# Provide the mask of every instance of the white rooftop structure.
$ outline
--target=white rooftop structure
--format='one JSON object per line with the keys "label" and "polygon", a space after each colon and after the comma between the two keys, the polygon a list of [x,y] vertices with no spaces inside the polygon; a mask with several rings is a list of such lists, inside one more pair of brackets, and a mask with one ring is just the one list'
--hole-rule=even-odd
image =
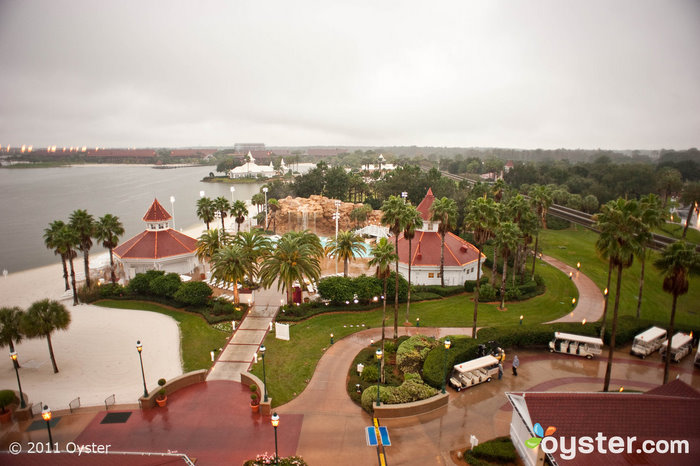
{"label": "white rooftop structure", "polygon": [[271,161],[270,166],[262,165],[257,165],[250,151],[249,151],[246,157],[246,163],[229,171],[229,178],[244,178],[257,177],[258,175],[262,175],[266,177],[270,177],[275,176],[276,172]]}

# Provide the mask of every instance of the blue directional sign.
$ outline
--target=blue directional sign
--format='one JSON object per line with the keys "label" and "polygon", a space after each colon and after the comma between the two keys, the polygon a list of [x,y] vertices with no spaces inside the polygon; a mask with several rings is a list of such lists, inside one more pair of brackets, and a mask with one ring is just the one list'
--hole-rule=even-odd
{"label": "blue directional sign", "polygon": [[379,431],[382,445],[387,446],[391,446],[391,444],[389,436],[387,427],[383,426],[379,426]]}
{"label": "blue directional sign", "polygon": [[378,444],[378,439],[376,433],[375,427],[373,426],[369,426],[371,427],[366,427],[366,438],[368,446],[377,446]]}

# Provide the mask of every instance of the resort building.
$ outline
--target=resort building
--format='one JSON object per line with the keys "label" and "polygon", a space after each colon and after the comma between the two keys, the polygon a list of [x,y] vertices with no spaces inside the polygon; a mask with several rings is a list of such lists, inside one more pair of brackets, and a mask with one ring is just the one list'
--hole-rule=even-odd
{"label": "resort building", "polygon": [[[442,239],[438,231],[439,223],[430,221],[430,210],[435,198],[430,188],[425,197],[417,207],[423,219],[424,225],[415,235],[411,242],[411,255],[409,259],[409,241],[400,234],[398,243],[399,271],[404,277],[408,279],[408,264],[411,263],[411,283],[419,285],[441,285],[440,268]],[[445,237],[444,261],[445,285],[450,286],[463,285],[466,280],[476,280],[478,259],[479,252],[476,247],[449,231]],[[485,257],[482,253],[482,267]]]}
{"label": "resort building", "polygon": [[171,225],[172,217],[159,202],[156,198],[142,219],[147,226],[143,232],[114,248],[113,252],[118,262],[122,267],[127,280],[133,278],[137,273],[141,273],[151,270],[162,270],[169,272],[184,274],[191,273],[199,264],[196,255],[196,239],[174,230]]}
{"label": "resort building", "polygon": [[[246,157],[246,162],[242,165],[235,168],[229,171],[229,178],[257,178],[258,176],[271,177],[275,176],[277,173],[271,161],[269,165],[260,165],[256,164],[255,159],[250,151],[249,151]],[[286,171],[286,165],[282,159],[281,166],[281,170],[282,172]]]}

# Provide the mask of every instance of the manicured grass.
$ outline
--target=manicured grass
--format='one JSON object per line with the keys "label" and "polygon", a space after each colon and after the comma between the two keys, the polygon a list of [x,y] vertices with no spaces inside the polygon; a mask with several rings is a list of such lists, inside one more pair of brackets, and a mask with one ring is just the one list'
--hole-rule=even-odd
{"label": "manicured grass", "polygon": [[[290,341],[278,340],[271,334],[265,339],[268,392],[273,399],[274,406],[286,403],[301,393],[312,376],[318,361],[330,343],[330,333],[334,333],[335,341],[365,328],[381,326],[382,308],[365,312],[339,313],[320,315],[290,326]],[[578,296],[574,286],[566,275],[548,265],[538,264],[536,272],[542,275],[547,285],[547,292],[543,295],[524,302],[507,303],[505,311],[499,311],[496,304],[479,304],[478,326],[505,325],[518,325],[521,313],[530,322],[543,322],[555,319],[571,311],[571,297]],[[411,304],[411,322],[415,325],[415,318],[420,317],[422,326],[471,327],[473,319],[473,307],[472,294],[462,294],[444,299]],[[387,302],[386,336],[393,339],[393,305]],[[405,304],[399,307],[399,326],[405,321]],[[252,372],[262,379],[262,364],[256,364]]]}
{"label": "manicured grass", "polygon": [[[588,276],[603,290],[606,286],[607,281],[608,263],[597,255],[595,248],[597,234],[588,230],[578,229],[557,231],[549,230],[541,231],[540,240],[544,253],[573,266],[580,260],[581,264],[581,272]],[[642,304],[641,311],[641,318],[653,320],[665,326],[669,321],[672,296],[662,290],[662,276],[653,266],[653,261],[658,257],[658,253],[652,251],[646,261]],[[639,259],[635,258],[633,265],[629,268],[623,270],[620,298],[619,315],[629,315],[636,316],[637,300],[641,270]],[[700,309],[696,306],[700,299],[700,278],[691,277],[689,291],[686,295],[680,296],[677,303],[676,323],[700,328]],[[609,308],[610,312],[614,303],[617,275],[614,271],[610,287]]]}
{"label": "manicured grass", "polygon": [[140,310],[155,312],[169,316],[177,321],[180,330],[181,356],[183,367],[183,372],[187,373],[191,371],[210,368],[212,364],[209,351],[223,347],[229,335],[212,327],[200,316],[181,311],[170,309],[154,303],[140,301],[104,300],[95,303],[95,305],[112,308]]}
{"label": "manicured grass", "polygon": [[[683,230],[685,226],[685,223],[680,224],[678,223],[666,223],[656,230],[655,232],[662,235],[680,239],[682,235]],[[692,228],[688,228],[686,235],[686,240],[697,244],[700,243],[700,231],[696,230]]]}

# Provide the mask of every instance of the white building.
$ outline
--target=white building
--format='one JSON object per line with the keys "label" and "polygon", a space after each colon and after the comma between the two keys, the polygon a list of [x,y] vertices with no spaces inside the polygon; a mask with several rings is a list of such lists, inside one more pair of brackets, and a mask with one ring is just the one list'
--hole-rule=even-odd
{"label": "white building", "polygon": [[[229,178],[257,178],[259,174],[268,178],[276,175],[277,173],[271,161],[269,165],[257,165],[250,151],[249,151],[246,157],[246,163],[229,171]],[[282,169],[285,169],[284,161],[282,161]]]}
{"label": "white building", "polygon": [[[430,188],[425,197],[417,207],[423,219],[424,225],[415,235],[411,242],[411,284],[426,285],[441,285],[440,273],[441,251],[441,237],[437,230],[440,223],[430,221],[430,209],[435,198]],[[478,254],[478,249],[474,246],[450,232],[445,235],[444,269],[446,286],[454,286],[463,285],[466,280],[476,280],[477,276]],[[408,277],[409,249],[408,240],[401,234],[398,241],[399,271],[407,280]],[[486,256],[482,254],[482,265]]]}

